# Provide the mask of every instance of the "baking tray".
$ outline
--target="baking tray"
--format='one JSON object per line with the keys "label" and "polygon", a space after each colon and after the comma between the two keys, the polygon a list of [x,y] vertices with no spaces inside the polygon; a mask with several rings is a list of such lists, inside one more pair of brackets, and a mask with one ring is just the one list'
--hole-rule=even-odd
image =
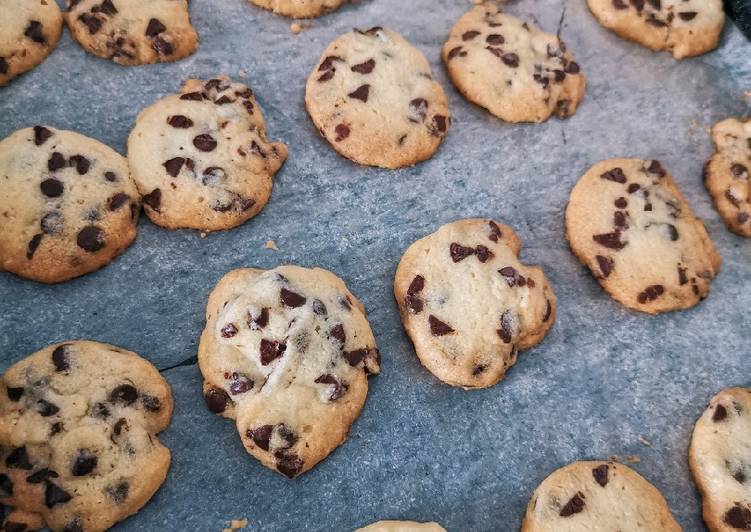
{"label": "baking tray", "polygon": [[[177,89],[185,78],[228,74],[252,86],[266,115],[270,137],[287,142],[291,156],[275,179],[272,198],[261,214],[238,229],[203,236],[194,231],[167,231],[141,219],[137,241],[119,258],[100,271],[58,286],[46,286],[0,273],[0,370],[50,343],[78,337],[108,342],[136,351],[159,367],[172,387],[176,406],[172,423],[161,437],[174,455],[167,481],[149,504],[115,530],[219,531],[231,519],[248,518],[250,530],[349,530],[379,519],[437,520],[452,531],[518,530],[531,491],[553,470],[573,460],[639,457],[633,467],[662,490],[680,524],[688,531],[703,530],[699,498],[688,472],[687,449],[693,425],[711,396],[722,387],[750,384],[751,242],[725,230],[701,181],[702,166],[713,150],[706,129],[720,119],[751,113],[744,91],[751,90],[751,45],[729,21],[716,52],[682,62],[624,41],[599,26],[582,0],[529,0],[512,3],[507,10],[562,35],[588,78],[586,97],[574,117],[535,125],[509,125],[465,101],[449,83],[438,53],[452,25],[471,4],[461,0],[374,0],[357,2],[312,22],[312,27],[294,36],[289,21],[239,0],[191,0],[191,17],[201,37],[198,53],[178,63],[125,68],[87,54],[66,35],[44,64],[0,90],[0,137],[22,127],[44,123],[92,136],[122,152],[138,111]],[[246,455],[232,423],[210,413],[202,403],[200,374],[194,362],[208,293],[223,274],[237,267],[270,268],[286,262],[336,271],[365,305],[383,358],[381,375],[372,379],[368,400],[346,443],[308,473],[291,482]],[[523,242],[522,261],[543,266],[559,299],[558,319],[542,345],[523,353],[502,383],[486,390],[466,391],[442,384],[421,366],[401,326],[391,289],[397,261],[409,244],[447,222],[464,217],[493,217],[514,227]],[[571,187],[592,163],[617,155],[657,158],[673,173],[696,213],[704,219],[724,261],[707,299],[693,309],[654,317],[630,311],[610,299],[567,248],[562,217]],[[448,95],[454,125],[435,157],[413,168],[391,171],[361,167],[338,156],[317,133],[303,106],[305,80],[329,41],[352,28],[378,25],[399,31],[424,52]],[[276,240],[278,252],[263,247],[268,239]]]}

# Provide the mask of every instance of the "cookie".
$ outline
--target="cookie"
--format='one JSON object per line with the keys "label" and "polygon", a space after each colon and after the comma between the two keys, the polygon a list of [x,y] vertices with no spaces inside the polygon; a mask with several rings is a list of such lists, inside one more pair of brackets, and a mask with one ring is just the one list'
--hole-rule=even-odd
{"label": "cookie", "polygon": [[703,54],[716,48],[725,21],[722,0],[587,0],[589,8],[600,24],[624,38],[656,51],[669,50],[677,60]]}
{"label": "cookie", "polygon": [[643,532],[647,531],[678,532],[682,530],[673,517],[665,499],[655,487],[633,470],[624,465],[612,462],[577,461],[555,471],[538,486],[530,499],[522,525],[521,532],[580,532],[584,530],[617,530],[621,532]]}
{"label": "cookie", "polygon": [[73,38],[87,51],[101,58],[109,59],[121,65],[139,65],[175,61],[190,55],[197,49],[198,36],[190,21],[187,0],[68,0],[68,9],[65,16]]}
{"label": "cookie", "polygon": [[542,341],[556,317],[556,298],[548,281],[541,268],[523,265],[518,259],[521,246],[519,239],[511,228],[493,220],[481,219],[465,219],[442,226],[434,233],[412,244],[403,255],[395,275],[394,292],[404,327],[412,340],[421,363],[438,378],[449,384],[466,388],[482,388],[497,384],[516,361],[518,351],[530,348]]}
{"label": "cookie", "polygon": [[708,295],[711,281],[720,269],[721,261],[702,221],[696,217],[671,176],[657,160],[613,159],[600,162],[589,169],[572,190],[565,215],[566,235],[572,250],[582,263],[587,266],[606,292],[617,301],[629,308],[652,314],[692,307]]}
{"label": "cookie", "polygon": [[46,347],[11,366],[0,380],[0,502],[13,508],[5,523],[5,531],[41,528],[44,524],[54,531],[77,532],[103,531],[136,512],[146,503],[164,482],[170,462],[170,451],[159,442],[156,434],[166,428],[171,418],[173,406],[170,388],[154,366],[136,354],[114,346],[90,341],[73,341]]}
{"label": "cookie", "polygon": [[251,3],[280,15],[297,18],[310,18],[319,16],[335,10],[345,2],[345,0],[249,0]]}
{"label": "cookie", "polygon": [[458,20],[443,48],[442,56],[450,77],[458,90],[470,101],[487,109],[494,115],[508,122],[543,122],[553,115],[563,118],[573,115],[585,92],[585,77],[572,54],[557,36],[543,32],[533,25],[503,13],[494,1],[473,8]]}
{"label": "cookie", "polygon": [[327,456],[345,440],[350,426],[358,416],[364,404],[368,388],[368,376],[379,373],[380,357],[362,305],[349,291],[342,280],[326,270],[281,266],[272,270],[243,269],[231,271],[221,279],[209,297],[205,327],[200,340],[198,359],[204,382],[204,397],[210,411],[234,420],[246,451],[264,465],[290,478],[305,472]]}
{"label": "cookie", "polygon": [[411,165],[430,158],[438,148],[449,129],[450,119],[447,100],[442,88],[433,78],[430,66],[422,53],[397,33],[380,27],[375,27],[365,31],[355,30],[339,37],[328,46],[309,78],[306,87],[306,107],[314,123],[321,133],[341,155],[361,164],[394,169]]}
{"label": "cookie", "polygon": [[703,498],[703,518],[711,532],[729,532],[741,530],[751,530],[751,388],[730,388],[720,392],[712,398],[708,407],[695,425],[689,451],[690,470]]}
{"label": "cookie", "polygon": [[0,19],[0,87],[9,83],[13,78],[37,66],[48,56],[58,43],[62,31],[63,19],[62,13],[54,0],[0,0],[0,11],[3,15]]}
{"label": "cookie", "polygon": [[48,126],[35,126],[17,131],[0,142],[0,174],[3,178],[3,185],[0,189],[0,215],[4,221],[0,233],[0,268],[26,278],[49,283],[64,281],[95,270],[107,264],[126,249],[136,237],[136,226],[140,211],[140,201],[136,187],[130,178],[126,159],[104,144],[74,132],[54,129]]}
{"label": "cookie", "polygon": [[742,236],[751,237],[751,120],[726,119],[712,127],[712,136],[717,150],[706,164],[704,174],[705,184],[713,199],[716,208],[730,230]]}
{"label": "cookie", "polygon": [[192,228],[207,231],[226,229],[240,225],[260,212],[270,197],[273,177],[288,156],[285,144],[267,141],[264,118],[252,91],[243,84],[233,82],[224,75],[205,82],[193,79],[186,81],[179,94],[168,96],[141,112],[128,140],[129,161],[134,180],[144,197],[145,212],[154,223],[171,229]]}
{"label": "cookie", "polygon": [[409,521],[380,521],[364,527],[357,529],[356,532],[446,532],[446,530],[435,522],[425,523],[421,523]]}

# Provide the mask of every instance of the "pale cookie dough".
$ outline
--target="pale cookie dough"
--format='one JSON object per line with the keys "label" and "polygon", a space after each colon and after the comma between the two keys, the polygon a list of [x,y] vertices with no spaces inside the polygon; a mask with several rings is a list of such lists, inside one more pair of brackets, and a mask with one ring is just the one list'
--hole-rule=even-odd
{"label": "pale cookie dough", "polygon": [[358,416],[364,404],[368,388],[368,376],[379,373],[380,357],[362,305],[349,291],[343,281],[327,270],[282,266],[272,270],[242,269],[227,273],[212,291],[207,305],[206,326],[201,337],[198,358],[204,381],[204,397],[210,411],[234,420],[246,450],[266,466],[290,478],[305,472],[327,456],[345,440],[350,426]]}
{"label": "pale cookie dough", "polygon": [[401,521],[390,520],[386,521],[380,521],[356,530],[355,532],[447,532],[444,528],[438,524],[433,522],[425,523],[421,523],[409,521]]}
{"label": "pale cookie dough", "polygon": [[341,6],[346,0],[249,0],[251,3],[280,15],[297,18],[310,18],[319,16],[325,14],[334,10]]}

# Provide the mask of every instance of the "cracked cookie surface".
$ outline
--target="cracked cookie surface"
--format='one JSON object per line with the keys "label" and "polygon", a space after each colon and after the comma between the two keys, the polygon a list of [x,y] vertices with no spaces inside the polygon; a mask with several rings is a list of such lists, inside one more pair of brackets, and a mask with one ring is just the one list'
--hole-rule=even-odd
{"label": "cracked cookie surface", "polygon": [[335,10],[343,4],[346,0],[249,0],[251,3],[280,15],[298,18],[310,18],[320,16]]}
{"label": "cracked cookie surface", "polygon": [[266,127],[262,112],[249,88],[224,76],[205,81],[189,79],[178,94],[165,97],[140,113],[128,140],[129,163],[135,182],[143,196],[145,212],[154,223],[171,229],[186,228],[210,231],[232,228],[243,223],[260,212],[272,193],[272,179],[287,158],[287,148],[282,142],[270,142],[266,137]]}
{"label": "cracked cookie surface", "polygon": [[696,217],[672,178],[658,160],[612,159],[598,163],[588,170],[572,190],[565,215],[566,235],[572,250],[582,263],[587,266],[603,288],[616,300],[627,307],[652,314],[692,307],[708,295],[711,281],[720,269],[721,261],[702,221]]}
{"label": "cracked cookie surface", "polygon": [[422,53],[396,32],[378,26],[365,31],[354,30],[339,37],[328,46],[307,81],[305,102],[307,109],[316,127],[338,153],[360,164],[390,168],[397,168],[412,165],[430,158],[438,148],[449,129],[450,119],[447,100],[442,88],[433,78],[430,66]]}
{"label": "cracked cookie surface", "polygon": [[170,388],[155,367],[135,353],[111,345],[87,341],[72,341],[49,346],[29,356],[10,367],[0,380],[0,502],[13,508],[5,523],[5,530],[35,529],[47,525],[51,530],[69,532],[93,532],[105,530],[137,511],[146,503],[164,482],[170,462],[170,451],[159,442],[156,434],[166,428],[170,420],[173,406]]}
{"label": "cracked cookie surface", "polygon": [[502,12],[493,1],[473,8],[458,20],[443,48],[442,56],[454,85],[468,100],[485,108],[494,115],[508,122],[541,122],[553,115],[563,118],[573,115],[584,94],[585,78],[572,54],[557,36],[543,32],[533,25]]}
{"label": "cracked cookie surface", "polygon": [[136,226],[140,212],[140,199],[135,185],[130,177],[126,159],[104,144],[74,132],[58,130],[48,126],[37,126],[17,131],[0,142],[0,179],[4,180],[0,192],[0,217],[3,221],[0,233],[0,268],[26,278],[48,283],[64,281],[95,270],[109,263],[134,241],[136,234]]}
{"label": "cracked cookie surface", "polygon": [[412,340],[421,363],[437,377],[448,384],[470,388],[482,388],[497,384],[516,361],[518,351],[531,348],[542,340],[555,320],[556,298],[541,268],[523,265],[517,258],[521,247],[519,239],[510,227],[488,219],[466,219],[444,225],[434,233],[412,244],[403,255],[395,275],[394,292],[404,327]]}
{"label": "cracked cookie surface", "polygon": [[235,421],[238,432],[247,451],[264,465],[290,478],[305,472],[327,456],[346,439],[349,428],[361,411],[367,395],[368,377],[380,372],[380,357],[362,305],[349,291],[343,281],[327,270],[281,266],[272,270],[242,269],[227,273],[212,291],[207,305],[206,326],[201,337],[198,359],[204,382],[204,397],[210,411]]}

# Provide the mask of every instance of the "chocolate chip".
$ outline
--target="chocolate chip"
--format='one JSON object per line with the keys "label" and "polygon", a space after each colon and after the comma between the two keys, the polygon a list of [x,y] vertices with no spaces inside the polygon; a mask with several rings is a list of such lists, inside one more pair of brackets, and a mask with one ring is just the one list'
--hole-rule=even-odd
{"label": "chocolate chip", "polygon": [[54,415],[58,413],[60,409],[54,404],[43,399],[37,400],[37,410],[42,417],[49,417]]}
{"label": "chocolate chip", "polygon": [[280,292],[280,299],[282,304],[290,308],[296,308],[304,305],[307,301],[305,297],[301,295],[291,291],[283,287]]}
{"label": "chocolate chip", "polygon": [[104,176],[107,181],[111,182],[115,182],[119,181],[117,175],[113,172],[109,171],[104,173]]}
{"label": "chocolate chip", "polygon": [[128,202],[130,198],[127,194],[123,193],[118,193],[108,199],[108,207],[110,211],[115,211]]}
{"label": "chocolate chip", "polygon": [[462,56],[466,56],[467,54],[463,49],[461,46],[456,46],[450,50],[447,56],[448,60],[450,60],[460,55]]}
{"label": "chocolate chip", "polygon": [[197,136],[193,139],[193,143],[196,148],[201,151],[207,152],[211,152],[216,148],[217,144],[216,140],[212,136],[208,134],[202,134]]}
{"label": "chocolate chip", "polygon": [[[340,62],[345,61],[341,57],[337,56],[328,56],[320,63],[318,70],[323,72],[324,71],[329,71],[334,69],[334,62]],[[354,66],[353,69],[354,71]]]}
{"label": "chocolate chip", "polygon": [[639,184],[635,183],[633,183],[628,186],[627,190],[629,194],[632,194],[636,192],[641,188]]}
{"label": "chocolate chip", "polygon": [[63,431],[65,425],[61,422],[56,422],[51,426],[50,431],[50,436],[53,436]]}
{"label": "chocolate chip", "polygon": [[108,496],[114,503],[118,504],[122,504],[127,498],[129,491],[129,484],[123,481],[117,484],[106,487],[106,492]]}
{"label": "chocolate chip", "polygon": [[517,68],[519,65],[519,58],[517,54],[513,53],[506,53],[501,56],[502,62],[506,65],[513,68]]}
{"label": "chocolate chip", "polygon": [[640,304],[644,304],[648,302],[653,301],[664,293],[664,287],[661,285],[653,285],[649,286],[637,296],[637,300]]}
{"label": "chocolate chip", "polygon": [[163,164],[168,174],[172,177],[177,177],[182,167],[185,163],[186,159],[181,157],[175,157],[164,162]]}
{"label": "chocolate chip", "polygon": [[154,37],[163,32],[166,31],[166,27],[159,20],[155,18],[151,18],[148,23],[145,33],[146,36],[150,37]]}
{"label": "chocolate chip", "polygon": [[727,410],[722,404],[718,404],[715,408],[712,418],[713,422],[719,422],[725,420],[727,417]]}
{"label": "chocolate chip", "polygon": [[23,34],[28,37],[36,43],[40,44],[44,44],[46,41],[43,31],[43,25],[39,21],[31,20],[28,25]]}
{"label": "chocolate chip", "polygon": [[8,455],[5,460],[5,465],[9,468],[13,468],[27,470],[31,470],[33,467],[29,459],[27,451],[25,446],[14,448]]}
{"label": "chocolate chip", "polygon": [[748,177],[748,170],[746,166],[742,164],[738,163],[733,163],[731,166],[731,173],[734,178],[741,178]]}
{"label": "chocolate chip", "polygon": [[591,470],[594,478],[594,479],[601,487],[605,487],[608,482],[609,465],[603,464]]}
{"label": "chocolate chip", "polygon": [[470,247],[466,247],[461,245],[457,243],[451,243],[449,251],[453,262],[457,263],[463,260],[467,257],[475,253],[475,249]]}
{"label": "chocolate chip", "polygon": [[622,169],[618,167],[616,167],[604,173],[599,176],[603,179],[619,183],[624,184],[626,183],[627,179]]}
{"label": "chocolate chip", "polygon": [[110,412],[106,405],[100,402],[92,406],[90,415],[94,417],[99,418],[105,419],[110,416]]}
{"label": "chocolate chip", "polygon": [[416,275],[410,284],[407,291],[408,295],[416,295],[421,292],[424,288],[425,284],[425,278],[421,275]]}
{"label": "chocolate chip", "polygon": [[515,325],[515,319],[513,313],[509,310],[505,310],[501,316],[500,323],[500,329],[497,330],[497,333],[503,341],[503,342],[508,344],[512,342],[514,333]]}
{"label": "chocolate chip", "polygon": [[303,468],[303,461],[294,454],[288,454],[278,458],[277,465],[277,470],[287,477],[291,479],[297,476]]}
{"label": "chocolate chip", "polygon": [[354,91],[348,94],[349,97],[360,100],[364,102],[367,102],[369,95],[370,84],[363,84]]}
{"label": "chocolate chip", "polygon": [[486,37],[486,41],[488,44],[497,45],[504,44],[505,40],[503,36],[499,34],[491,34]]}
{"label": "chocolate chip", "polygon": [[158,213],[160,211],[161,195],[161,191],[158,187],[149,193],[143,196],[143,200],[146,205]]}
{"label": "chocolate chip", "polygon": [[42,240],[43,234],[39,233],[40,234],[35,234],[29,242],[27,246],[27,251],[26,255],[27,259],[31,260],[35,252],[39,246]]}
{"label": "chocolate chip", "polygon": [[552,305],[550,301],[546,299],[546,311],[543,317],[543,322],[547,322],[550,318],[552,313]]}
{"label": "chocolate chip", "polygon": [[503,276],[507,283],[509,287],[514,287],[517,283],[517,281],[522,277],[518,273],[515,268],[510,266],[502,268],[497,272]]}
{"label": "chocolate chip", "polygon": [[685,12],[679,12],[678,15],[683,21],[690,21],[694,19],[697,15],[697,12],[693,11],[687,11]]}
{"label": "chocolate chip", "polygon": [[248,327],[252,330],[259,330],[265,328],[268,323],[269,319],[269,308],[263,308],[260,313],[258,317],[254,317],[249,314],[248,316],[247,323]]}
{"label": "chocolate chip", "polygon": [[577,62],[573,61],[571,61],[566,64],[564,71],[566,74],[570,74],[574,75],[579,73],[580,72],[580,68]]}
{"label": "chocolate chip", "polygon": [[751,508],[741,506],[740,503],[736,503],[731,509],[726,512],[723,519],[725,523],[734,528],[742,530],[751,530]]}
{"label": "chocolate chip", "polygon": [[136,388],[129,384],[120,384],[110,393],[109,400],[114,403],[119,403],[128,406],[135,402],[138,398],[138,392]]}
{"label": "chocolate chip", "polygon": [[90,161],[85,157],[81,155],[74,155],[69,158],[69,163],[76,168],[78,175],[85,175],[88,171],[90,167]]}
{"label": "chocolate chip", "polygon": [[180,96],[179,100],[194,101],[201,101],[205,98],[204,97],[201,92],[189,92],[191,93],[186,93]]}
{"label": "chocolate chip", "polygon": [[167,123],[171,126],[175,128],[182,129],[186,129],[191,127],[194,125],[193,121],[189,118],[183,115],[173,115],[168,118]]}
{"label": "chocolate chip", "polygon": [[96,226],[91,225],[83,228],[77,235],[77,245],[88,252],[97,252],[105,246],[105,234],[103,230]]}
{"label": "chocolate chip", "polygon": [[343,356],[350,366],[355,367],[364,361],[366,373],[372,373],[371,368],[380,363],[380,355],[377,349],[373,348],[365,348],[344,352]]}
{"label": "chocolate chip", "polygon": [[64,372],[70,370],[69,352],[69,348],[70,344],[63,344],[54,349],[52,353],[52,360],[54,365],[57,372]]}
{"label": "chocolate chip", "polygon": [[[34,141],[36,146],[39,146],[45,143],[53,134],[48,128],[41,126],[34,126]],[[1,57],[0,62],[4,61]]]}
{"label": "chocolate chip", "polygon": [[467,31],[462,34],[462,40],[465,41],[471,40],[480,35],[480,31],[471,30]]}
{"label": "chocolate chip", "polygon": [[252,440],[257,446],[263,450],[268,451],[273,427],[272,425],[265,425],[252,429],[248,429],[246,432],[247,437]]}
{"label": "chocolate chip", "polygon": [[63,195],[64,187],[62,182],[55,178],[48,178],[40,183],[40,188],[42,192],[45,196],[53,198]]}
{"label": "chocolate chip", "polygon": [[432,315],[430,315],[428,320],[430,326],[431,334],[435,336],[443,336],[455,332],[449,325]]}
{"label": "chocolate chip", "polygon": [[497,223],[492,220],[488,222],[491,232],[489,239],[494,242],[498,242],[498,240],[502,238],[502,232],[500,228]]}
{"label": "chocolate chip", "polygon": [[[9,70],[9,66],[5,58],[1,57],[0,58],[0,74],[6,74]],[[36,145],[40,145],[42,143],[38,142],[37,141]]]}
{"label": "chocolate chip", "polygon": [[575,514],[580,513],[584,509],[585,503],[583,499],[584,495],[580,492],[571,498],[561,510],[559,515],[562,517],[568,517]]}
{"label": "chocolate chip", "polygon": [[614,231],[616,232],[603,234],[593,235],[593,239],[599,244],[607,248],[618,250],[623,249],[626,244],[620,240],[621,235],[621,231]]}
{"label": "chocolate chip", "polygon": [[733,473],[733,477],[737,482],[744,485],[747,479],[745,472],[740,469]]}
{"label": "chocolate chip", "polygon": [[314,314],[318,315],[319,316],[323,316],[327,315],[327,309],[325,305],[321,300],[315,299],[312,303],[312,307]]}
{"label": "chocolate chip", "polygon": [[432,125],[434,130],[440,133],[445,133],[447,129],[447,118],[442,115],[434,115],[432,119]]}
{"label": "chocolate chip", "polygon": [[236,101],[226,95],[223,95],[223,96],[213,102],[217,105],[224,105],[235,102]]}
{"label": "chocolate chip", "polygon": [[74,476],[85,476],[91,473],[96,469],[98,462],[97,456],[87,449],[79,449],[71,468],[71,474]]}
{"label": "chocolate chip", "polygon": [[145,410],[151,412],[156,412],[160,410],[162,405],[158,397],[150,395],[142,395],[140,400]]}
{"label": "chocolate chip", "polygon": [[334,338],[343,346],[346,342],[346,335],[344,329],[343,324],[337,324],[330,330],[329,335]]}
{"label": "chocolate chip", "polygon": [[329,396],[329,401],[334,401],[342,397],[348,391],[348,385],[340,381],[335,375],[329,374],[324,374],[316,378],[314,382],[320,384],[332,385],[333,388]]}
{"label": "chocolate chip", "polygon": [[18,402],[22,396],[24,391],[24,387],[7,387],[6,391],[9,399],[13,402]]}
{"label": "chocolate chip", "polygon": [[222,389],[215,387],[210,387],[204,394],[204,399],[210,411],[216,414],[221,414],[226,409],[227,405],[230,401],[228,394]]}
{"label": "chocolate chip", "polygon": [[117,436],[121,435],[123,431],[129,431],[129,426],[125,418],[121,418],[113,425],[113,433]]}
{"label": "chocolate chip", "polygon": [[677,241],[679,238],[679,234],[677,229],[674,225],[670,224],[665,224],[665,227],[667,231],[668,238],[672,241]]}
{"label": "chocolate chip", "polygon": [[32,484],[38,484],[52,478],[59,478],[57,472],[47,468],[43,468],[27,476],[26,481]]}
{"label": "chocolate chip", "polygon": [[262,339],[260,343],[260,359],[263,366],[268,365],[274,360],[282,356],[286,349],[286,344],[271,340]]}
{"label": "chocolate chip", "polygon": [[376,64],[375,60],[371,58],[363,63],[357,64],[351,67],[351,71],[363,74],[368,74],[372,72]]}
{"label": "chocolate chip", "polygon": [[103,24],[103,20],[101,18],[88,13],[82,13],[77,19],[86,26],[90,34],[93,35],[97,33],[101,28]]}
{"label": "chocolate chip", "polygon": [[478,259],[482,263],[486,262],[494,257],[494,253],[491,252],[486,246],[482,245],[478,245],[475,249],[475,253]]}
{"label": "chocolate chip", "polygon": [[596,259],[603,278],[607,278],[613,270],[614,266],[614,260],[611,258],[599,255],[597,255]]}
{"label": "chocolate chip", "polygon": [[335,128],[336,135],[335,140],[336,142],[340,142],[350,136],[350,129],[347,125],[343,124],[338,124]]}
{"label": "chocolate chip", "polygon": [[335,68],[331,68],[330,70],[326,70],[317,80],[319,82],[325,82],[330,80],[335,76],[336,70]]}
{"label": "chocolate chip", "polygon": [[628,203],[626,199],[622,197],[619,197],[619,198],[615,200],[614,204],[617,208],[621,209],[625,209],[628,205]]}
{"label": "chocolate chip", "polygon": [[5,474],[0,473],[0,494],[3,497],[11,497],[13,494],[13,484],[10,478]]}
{"label": "chocolate chip", "polygon": [[228,323],[223,327],[221,328],[220,333],[223,338],[232,338],[237,334],[238,330],[236,326],[232,323]]}
{"label": "chocolate chip", "polygon": [[58,504],[63,504],[68,502],[72,499],[71,495],[53,483],[48,481],[46,482],[45,497],[45,504],[49,509]]}
{"label": "chocolate chip", "polygon": [[244,393],[251,390],[254,386],[254,381],[250,379],[243,375],[239,374],[235,372],[231,374],[230,379],[230,392],[232,395],[236,395]]}
{"label": "chocolate chip", "polygon": [[649,172],[658,176],[659,177],[664,177],[667,173],[659,161],[653,159],[647,169]]}

